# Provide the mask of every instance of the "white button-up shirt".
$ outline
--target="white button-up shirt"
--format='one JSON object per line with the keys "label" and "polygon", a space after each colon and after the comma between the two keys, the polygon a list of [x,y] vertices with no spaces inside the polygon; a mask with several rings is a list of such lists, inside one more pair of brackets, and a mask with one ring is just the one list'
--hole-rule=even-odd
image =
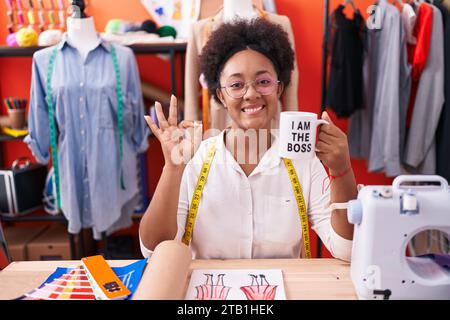
{"label": "white button-up shirt", "polygon": [[[252,173],[247,177],[225,145],[223,131],[217,138],[216,151],[203,192],[195,221],[192,240],[190,245],[195,259],[241,259],[264,258],[299,258],[303,247],[300,218],[292,184],[283,160],[278,155],[278,140],[274,135],[271,148],[267,151]],[[292,160],[302,187],[310,224],[334,257],[349,261],[351,255],[352,241],[344,239],[335,232],[331,225],[331,214],[326,208],[330,201],[329,178],[318,157],[311,160]],[[197,152],[185,168],[181,183],[177,217],[178,230],[176,240],[182,240],[191,202],[203,162],[214,138],[210,138],[202,142]],[[151,253],[141,242],[141,251],[147,258]]]}

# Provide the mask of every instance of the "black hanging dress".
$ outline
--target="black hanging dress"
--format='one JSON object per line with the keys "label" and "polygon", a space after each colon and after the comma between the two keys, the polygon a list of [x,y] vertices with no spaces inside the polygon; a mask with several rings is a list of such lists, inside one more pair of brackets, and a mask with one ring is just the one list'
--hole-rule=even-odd
{"label": "black hanging dress", "polygon": [[363,108],[363,68],[364,38],[365,22],[358,9],[355,13],[353,19],[348,19],[345,15],[343,11],[345,7],[341,5],[333,12],[330,26],[331,30],[331,35],[329,45],[331,48],[331,59],[330,72],[327,95],[327,105],[335,112],[338,117],[349,117],[357,110]]}

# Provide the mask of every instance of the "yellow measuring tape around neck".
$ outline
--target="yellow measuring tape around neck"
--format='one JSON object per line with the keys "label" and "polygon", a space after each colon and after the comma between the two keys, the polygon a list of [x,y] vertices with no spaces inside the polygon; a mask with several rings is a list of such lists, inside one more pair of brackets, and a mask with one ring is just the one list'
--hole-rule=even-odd
{"label": "yellow measuring tape around neck", "polygon": [[188,246],[192,237],[193,229],[200,201],[210,168],[215,155],[216,149],[216,140],[214,140],[208,152],[206,159],[203,164],[201,170],[200,175],[195,188],[190,207],[184,235],[183,234],[182,242]]}
{"label": "yellow measuring tape around neck", "polygon": [[284,158],[283,159],[289,175],[294,192],[297,203],[298,211],[300,217],[301,223],[304,246],[306,258],[311,258],[311,250],[309,234],[309,229],[307,212],[306,205],[304,199],[302,190],[296,171],[291,160]]}
{"label": "yellow measuring tape around neck", "polygon": [[[203,191],[211,166],[213,160],[215,156],[217,137],[212,143],[201,169],[200,175],[195,188],[190,207],[188,217],[186,222],[185,231],[182,240],[184,244],[189,245],[192,238],[193,230],[195,221]],[[305,254],[306,258],[311,258],[311,252],[308,219],[306,205],[304,199],[302,190],[296,171],[291,160],[283,158],[287,170],[291,181],[297,203],[298,211],[300,218]]]}

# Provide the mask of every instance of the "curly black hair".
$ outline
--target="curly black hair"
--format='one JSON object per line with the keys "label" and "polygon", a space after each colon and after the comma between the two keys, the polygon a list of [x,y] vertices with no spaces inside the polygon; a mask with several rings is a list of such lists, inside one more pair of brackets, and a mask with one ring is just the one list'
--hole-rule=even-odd
{"label": "curly black hair", "polygon": [[200,68],[206,80],[210,93],[214,95],[215,100],[220,103],[219,99],[216,92],[220,85],[220,74],[225,64],[234,54],[247,49],[251,49],[260,53],[267,57],[273,64],[278,76],[278,80],[282,82],[286,88],[290,84],[292,71],[294,67],[295,54],[292,48],[287,34],[280,25],[268,21],[262,18],[248,20],[238,20],[228,23],[224,23],[211,34],[200,55]]}

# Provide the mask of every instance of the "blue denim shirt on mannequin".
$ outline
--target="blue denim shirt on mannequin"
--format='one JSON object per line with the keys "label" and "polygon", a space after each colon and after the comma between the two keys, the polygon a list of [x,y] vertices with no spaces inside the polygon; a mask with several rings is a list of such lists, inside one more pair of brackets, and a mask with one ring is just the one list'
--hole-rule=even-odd
{"label": "blue denim shirt on mannequin", "polygon": [[[118,133],[116,82],[110,44],[100,38],[98,46],[89,53],[84,62],[75,47],[71,46],[65,33],[63,40],[57,46],[58,51],[52,81],[52,95],[55,107],[56,126],[58,131],[58,156],[60,175],[61,208],[69,222],[68,229],[69,233],[78,233],[81,228],[93,228],[95,238],[100,239],[100,232],[110,232],[130,226],[132,222],[131,216],[139,198],[138,181],[138,162],[137,155],[146,151],[148,147],[148,130],[144,118],[144,109],[138,68],[132,50],[126,47],[115,45],[118,58],[122,84],[123,98],[123,160],[120,164]],[[49,58],[54,47],[37,51],[33,57],[33,62],[30,107],[28,119],[29,133],[25,140],[39,163],[48,163],[50,159],[50,130],[46,97],[46,81]],[[120,171],[122,167],[124,173],[125,191],[120,188]]]}

